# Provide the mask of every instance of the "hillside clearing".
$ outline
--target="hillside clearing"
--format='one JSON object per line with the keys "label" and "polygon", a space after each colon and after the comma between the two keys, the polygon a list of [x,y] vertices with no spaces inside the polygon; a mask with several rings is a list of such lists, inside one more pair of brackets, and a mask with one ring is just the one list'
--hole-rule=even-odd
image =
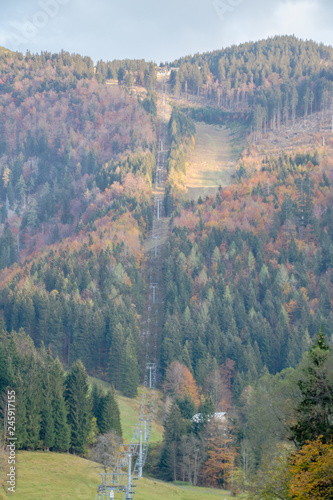
{"label": "hillside clearing", "polygon": [[[99,481],[98,472],[101,472],[99,465],[74,455],[45,452],[28,452],[22,451],[17,454],[17,462],[16,466],[17,474],[16,490],[14,495],[16,499],[23,500],[35,500],[45,498],[63,500],[72,498],[89,499],[94,498]],[[11,494],[2,498],[12,498]]]}
{"label": "hillside clearing", "polygon": [[225,186],[231,184],[233,175],[238,158],[242,149],[242,141],[237,130],[234,131],[223,126],[215,125],[210,125],[203,123],[196,123],[196,145],[188,160],[188,165],[186,171],[186,186],[188,189],[188,199],[194,199],[202,196],[214,194],[219,186]]}
{"label": "hillside clearing", "polygon": [[[138,396],[132,399],[123,396],[118,392],[116,392],[121,416],[121,422],[124,440],[128,442],[131,438],[139,417],[142,393],[143,389],[139,386],[138,391]],[[156,407],[153,423],[152,431],[150,441],[152,444],[163,440],[163,425],[158,419],[159,408],[162,406],[161,395],[158,390],[156,393]],[[96,383],[101,386],[105,390],[110,389],[111,385],[104,381],[93,377],[89,377],[90,384]]]}
{"label": "hillside clearing", "polygon": [[[14,496],[19,500],[33,500],[47,498],[51,500],[69,500],[74,498],[82,500],[92,500],[95,496],[99,480],[98,472],[102,471],[95,463],[74,455],[45,452],[32,452],[20,451],[17,457],[17,489]],[[135,497],[136,500],[167,500],[171,498],[175,500],[204,500],[208,497],[213,498],[226,499],[233,498],[237,500],[237,497],[232,497],[230,493],[225,491],[207,488],[199,488],[174,484],[143,478],[139,483]],[[0,499],[12,498],[1,493]],[[122,494],[118,494],[116,498],[122,499]]]}
{"label": "hillside clearing", "polygon": [[280,129],[269,130],[259,139],[255,145],[255,151],[259,158],[263,158],[272,155],[277,155],[286,153],[291,155],[293,151],[308,149],[322,148],[332,143],[332,118],[330,114],[323,115],[320,111],[311,115],[306,118],[297,118],[294,124],[281,124]]}

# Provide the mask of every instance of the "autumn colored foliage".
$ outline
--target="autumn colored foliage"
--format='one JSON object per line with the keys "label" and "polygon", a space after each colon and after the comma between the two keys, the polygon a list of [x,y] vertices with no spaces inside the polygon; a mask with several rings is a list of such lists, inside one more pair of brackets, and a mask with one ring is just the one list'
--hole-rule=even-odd
{"label": "autumn colored foliage", "polygon": [[191,373],[188,368],[177,361],[174,361],[168,368],[166,374],[164,386],[166,392],[174,396],[179,396],[182,398],[186,397],[190,397],[196,406],[198,408],[200,401],[199,394],[197,386],[192,374]]}
{"label": "autumn colored foliage", "polygon": [[207,440],[206,444],[207,454],[207,459],[204,464],[201,471],[203,483],[213,487],[218,487],[229,488],[233,470],[235,466],[235,460],[237,452],[232,439],[227,418],[220,421],[213,419],[208,425],[206,429]]}
{"label": "autumn colored foliage", "polygon": [[[133,202],[137,195],[143,205],[142,191],[148,199],[155,161],[151,151],[154,140],[152,125],[149,115],[123,88],[100,84],[90,59],[62,52],[54,55],[45,52],[39,55],[4,54],[0,60],[0,198],[1,212],[0,227],[3,243],[0,253],[0,269],[27,257],[33,252],[73,233],[84,219],[93,224],[95,219],[106,215],[111,204],[111,194],[103,192],[114,184],[112,199],[119,198],[123,193],[116,193],[116,183],[124,185]],[[142,217],[141,224],[143,232],[150,225],[148,203],[144,207],[136,209],[137,221]],[[144,187],[138,180],[131,181],[127,174],[132,174],[144,181]],[[124,204],[118,200],[112,206]]]}
{"label": "autumn colored foliage", "polygon": [[297,500],[303,500],[307,499],[316,500],[327,500],[333,498],[333,445],[329,443],[324,444],[319,436],[317,440],[309,442],[302,447],[298,452],[294,454],[291,460],[291,465],[289,470],[291,478],[289,487],[291,498]]}

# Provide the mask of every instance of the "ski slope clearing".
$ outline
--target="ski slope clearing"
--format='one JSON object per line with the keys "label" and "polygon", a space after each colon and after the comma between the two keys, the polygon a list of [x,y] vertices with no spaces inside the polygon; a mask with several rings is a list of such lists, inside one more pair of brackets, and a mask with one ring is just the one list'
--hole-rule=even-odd
{"label": "ski slope clearing", "polygon": [[203,123],[196,123],[196,144],[194,149],[189,157],[186,175],[186,186],[188,189],[188,199],[195,199],[201,196],[211,195],[215,193],[220,185],[225,186],[231,184],[237,161],[242,148],[241,141],[238,132],[222,126],[216,125],[210,125]]}

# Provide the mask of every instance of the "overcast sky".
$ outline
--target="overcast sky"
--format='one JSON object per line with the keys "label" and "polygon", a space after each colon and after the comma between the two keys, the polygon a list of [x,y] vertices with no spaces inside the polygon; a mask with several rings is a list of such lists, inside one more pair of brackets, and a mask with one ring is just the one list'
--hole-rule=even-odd
{"label": "overcast sky", "polygon": [[91,56],[95,62],[100,59],[107,60],[129,58],[142,58],[158,62],[171,61],[184,55],[213,50],[251,40],[257,40],[278,34],[293,34],[304,39],[311,39],[333,46],[333,0],[119,0],[10,0],[1,5],[0,34],[0,44],[12,50],[39,52],[43,50],[54,52],[65,50]]}

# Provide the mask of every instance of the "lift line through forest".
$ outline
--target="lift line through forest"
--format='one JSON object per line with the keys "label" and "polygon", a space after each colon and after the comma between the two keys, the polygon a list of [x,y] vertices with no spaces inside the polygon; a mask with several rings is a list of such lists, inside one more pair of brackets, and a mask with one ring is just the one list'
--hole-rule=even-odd
{"label": "lift line through forest", "polygon": [[154,409],[157,366],[157,349],[159,320],[158,311],[159,304],[158,281],[160,261],[157,241],[161,238],[163,207],[163,199],[167,174],[166,167],[166,152],[164,148],[167,136],[167,126],[165,122],[166,80],[165,75],[162,86],[162,118],[159,122],[157,133],[157,142],[158,146],[154,203],[153,226],[151,236],[154,243],[147,262],[149,279],[147,318],[146,330],[142,332],[142,337],[145,344],[145,355],[146,361],[142,396],[139,419],[137,423],[130,443],[121,445],[122,450],[111,473],[99,473],[102,483],[98,486],[95,500],[108,500],[114,498],[115,493],[123,492],[123,500],[132,500],[135,494],[138,481],[142,476],[142,472],[147,456],[149,440],[151,435]]}

